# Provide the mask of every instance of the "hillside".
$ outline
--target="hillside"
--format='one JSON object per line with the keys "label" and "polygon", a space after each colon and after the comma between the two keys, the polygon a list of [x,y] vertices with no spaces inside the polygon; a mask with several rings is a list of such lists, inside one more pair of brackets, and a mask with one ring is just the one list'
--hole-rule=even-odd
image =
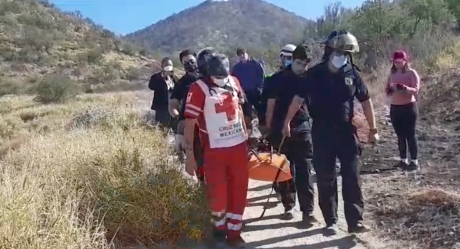
{"label": "hillside", "polygon": [[31,84],[40,81],[44,76],[52,74],[62,74],[78,82],[84,82],[88,88],[100,88],[103,83],[105,88],[125,85],[129,82],[144,77],[141,68],[148,64],[148,60],[142,50],[134,45],[117,38],[113,33],[96,25],[90,19],[83,19],[79,13],[64,13],[45,1],[27,0],[16,1],[0,0],[0,88],[2,94],[21,92],[25,91]]}
{"label": "hillside", "polygon": [[281,44],[290,43],[300,39],[306,26],[310,21],[269,3],[259,0],[232,0],[228,1],[206,1],[194,7],[182,11],[143,29],[127,35],[126,38],[152,50],[169,53],[188,48],[198,49],[211,45],[217,48],[232,49],[239,46],[251,49],[265,50],[273,46],[278,48]]}

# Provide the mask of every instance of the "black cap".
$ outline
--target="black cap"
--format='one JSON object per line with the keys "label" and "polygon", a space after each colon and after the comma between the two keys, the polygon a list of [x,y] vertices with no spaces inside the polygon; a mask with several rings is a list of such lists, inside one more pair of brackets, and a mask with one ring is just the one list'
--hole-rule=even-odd
{"label": "black cap", "polygon": [[208,74],[208,62],[211,57],[215,54],[218,53],[212,48],[208,48],[203,50],[198,54],[197,63],[199,71],[202,76],[207,76]]}
{"label": "black cap", "polygon": [[230,74],[230,65],[229,60],[227,56],[223,54],[214,54],[209,58],[208,63],[208,70],[209,76],[213,76],[219,78],[224,78],[229,76]]}
{"label": "black cap", "polygon": [[292,54],[293,60],[297,59],[302,60],[310,60],[311,58],[311,54],[310,50],[306,44],[301,44],[303,45],[298,45],[295,50],[294,50]]}

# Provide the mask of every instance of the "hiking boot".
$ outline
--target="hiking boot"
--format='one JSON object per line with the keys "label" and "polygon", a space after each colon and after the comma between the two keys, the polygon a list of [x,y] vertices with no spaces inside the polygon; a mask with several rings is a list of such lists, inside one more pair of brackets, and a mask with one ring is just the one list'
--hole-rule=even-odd
{"label": "hiking boot", "polygon": [[214,229],[212,236],[211,241],[209,241],[209,245],[212,247],[224,247],[226,244],[227,239],[226,238],[226,231],[224,230],[220,230]]}
{"label": "hiking boot", "polygon": [[330,236],[335,235],[338,233],[338,228],[337,224],[330,224],[332,225],[327,225],[324,231],[324,233],[326,236]]}
{"label": "hiking boot", "polygon": [[392,167],[395,168],[399,168],[404,171],[407,169],[408,165],[405,161],[400,161]]}
{"label": "hiking boot", "polygon": [[370,231],[370,228],[363,224],[364,223],[358,222],[356,225],[348,226],[348,233],[364,233]]}
{"label": "hiking boot", "polygon": [[312,213],[303,213],[302,218],[301,226],[307,228],[309,228],[313,226],[314,224],[318,222],[318,221],[314,216]]}
{"label": "hiking boot", "polygon": [[416,163],[412,162],[407,166],[406,170],[409,171],[415,171],[419,170],[419,165],[415,164]]}
{"label": "hiking boot", "polygon": [[227,244],[230,248],[241,249],[246,248],[246,243],[242,237],[240,236],[239,236],[232,238],[228,238],[227,240]]}

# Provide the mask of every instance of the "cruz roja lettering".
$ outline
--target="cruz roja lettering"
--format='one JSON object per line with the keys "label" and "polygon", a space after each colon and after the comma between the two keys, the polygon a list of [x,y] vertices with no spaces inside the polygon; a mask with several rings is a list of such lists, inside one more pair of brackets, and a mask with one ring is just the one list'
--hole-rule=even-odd
{"label": "cruz roja lettering", "polygon": [[236,123],[234,124],[222,127],[219,128],[220,133],[220,137],[224,137],[231,136],[238,133],[242,132],[242,130],[243,128],[241,123]]}

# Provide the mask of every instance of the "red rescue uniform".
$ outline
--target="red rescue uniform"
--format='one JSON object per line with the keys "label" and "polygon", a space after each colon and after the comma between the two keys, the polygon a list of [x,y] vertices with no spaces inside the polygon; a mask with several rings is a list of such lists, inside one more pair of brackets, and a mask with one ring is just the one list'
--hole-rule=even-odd
{"label": "red rescue uniform", "polygon": [[210,78],[205,78],[192,84],[187,97],[184,118],[198,119],[200,135],[204,152],[204,168],[206,187],[212,213],[214,226],[218,230],[226,230],[228,239],[238,237],[241,233],[243,213],[245,209],[248,187],[248,159],[247,136],[244,126],[244,121],[238,101],[242,98],[242,89],[236,78],[230,76],[228,84],[222,87],[215,85]]}

